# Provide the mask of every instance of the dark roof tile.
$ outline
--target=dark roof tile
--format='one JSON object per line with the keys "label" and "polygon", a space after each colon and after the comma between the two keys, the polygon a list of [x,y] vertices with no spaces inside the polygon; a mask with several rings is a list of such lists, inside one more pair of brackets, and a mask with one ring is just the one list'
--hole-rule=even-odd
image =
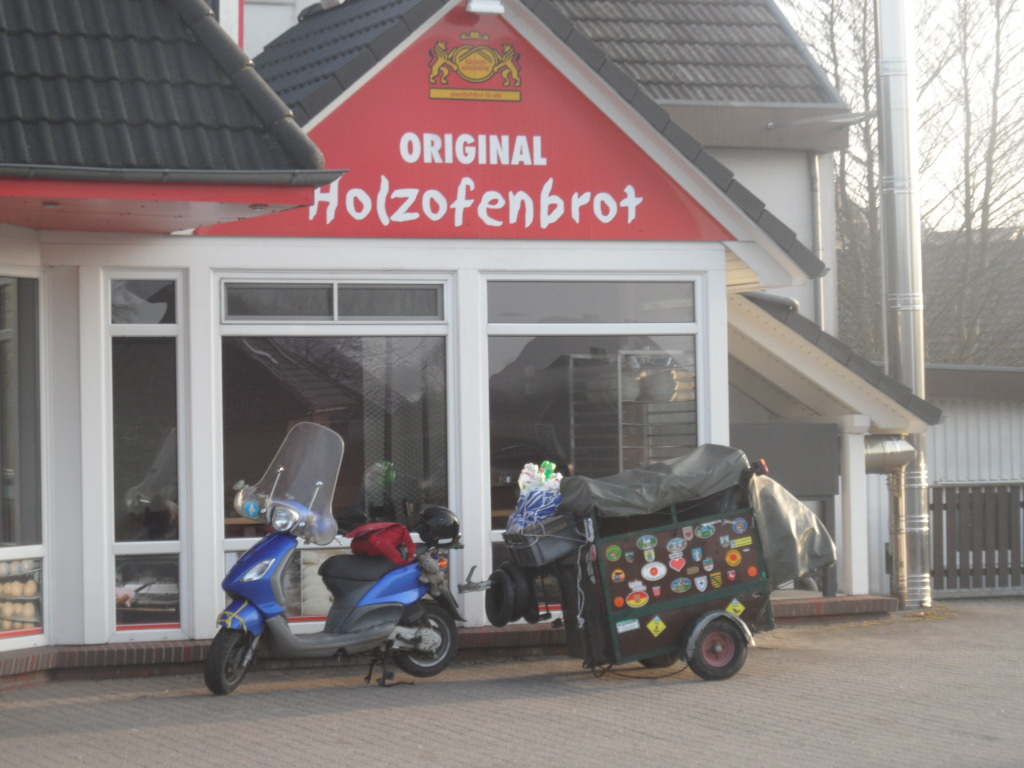
{"label": "dark roof tile", "polygon": [[324,167],[321,153],[295,126],[291,130],[281,124],[292,121],[287,107],[256,73],[248,58],[217,23],[204,0],[0,0],[0,161],[11,174],[23,167],[211,171],[313,170]]}

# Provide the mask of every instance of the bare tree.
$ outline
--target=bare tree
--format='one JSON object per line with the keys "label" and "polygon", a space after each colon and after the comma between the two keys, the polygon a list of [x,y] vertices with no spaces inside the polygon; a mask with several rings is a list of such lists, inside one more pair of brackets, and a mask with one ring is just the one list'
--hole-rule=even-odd
{"label": "bare tree", "polygon": [[[1024,290],[1024,276],[1018,268],[1024,254],[1024,23],[1020,0],[921,0],[917,5],[917,81],[919,93],[919,161],[925,281],[926,329],[930,362],[1024,366],[1024,306],[1018,298]],[[876,120],[860,123],[837,163],[839,297],[840,337],[860,352],[874,359],[882,359],[883,290],[879,240]],[[780,6],[832,78],[854,113],[874,111],[876,93],[875,0],[779,0]]]}

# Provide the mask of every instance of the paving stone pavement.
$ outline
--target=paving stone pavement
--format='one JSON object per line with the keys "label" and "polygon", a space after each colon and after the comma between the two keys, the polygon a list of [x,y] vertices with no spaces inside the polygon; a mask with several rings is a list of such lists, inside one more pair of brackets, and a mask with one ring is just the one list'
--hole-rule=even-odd
{"label": "paving stone pavement", "polygon": [[388,688],[364,684],[360,670],[252,672],[235,694],[218,698],[207,693],[200,675],[54,682],[7,691],[0,695],[0,764],[26,768],[73,765],[146,768],[198,766],[444,766],[450,768],[631,765],[799,767],[1014,767],[1024,765],[1024,598],[938,602],[931,610],[903,612],[884,619],[784,626],[758,637],[741,672],[729,681],[703,682],[681,664],[664,671],[625,665],[597,678],[569,657],[456,663],[438,677]]}

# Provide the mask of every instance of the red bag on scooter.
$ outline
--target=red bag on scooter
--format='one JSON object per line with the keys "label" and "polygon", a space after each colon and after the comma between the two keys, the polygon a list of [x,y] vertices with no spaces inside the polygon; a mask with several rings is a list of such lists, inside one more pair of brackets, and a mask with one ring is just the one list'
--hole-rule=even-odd
{"label": "red bag on scooter", "polygon": [[396,564],[404,565],[412,562],[416,558],[415,546],[408,527],[396,522],[377,522],[362,525],[347,534],[352,541],[351,546],[352,553],[386,557]]}

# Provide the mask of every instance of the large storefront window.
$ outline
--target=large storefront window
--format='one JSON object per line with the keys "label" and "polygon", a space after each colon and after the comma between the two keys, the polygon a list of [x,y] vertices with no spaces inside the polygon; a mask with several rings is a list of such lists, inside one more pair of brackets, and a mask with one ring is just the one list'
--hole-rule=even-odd
{"label": "large storefront window", "polygon": [[42,517],[41,508],[38,352],[38,284],[36,280],[0,277],[0,639],[42,633],[42,592],[41,571]]}
{"label": "large storefront window", "polygon": [[113,476],[115,575],[114,593],[118,629],[174,628],[180,625],[178,427],[178,345],[176,319],[176,283],[172,280],[116,280],[111,281],[110,323],[113,436]]}
{"label": "large storefront window", "polygon": [[[698,444],[696,337],[694,331],[694,292],[692,283],[591,282],[575,283],[507,281],[489,284],[489,379],[491,454],[492,528],[502,530],[518,496],[517,478],[524,464],[551,461],[563,475],[575,474],[602,477],[677,455]],[[515,334],[516,324],[530,324],[532,334]],[[565,333],[571,323],[575,334]]]}
{"label": "large storefront window", "polygon": [[409,525],[423,504],[448,504],[447,429],[444,337],[227,337],[222,344],[226,533],[227,537],[254,536],[262,532],[249,518],[235,518],[231,503],[234,485],[240,480],[256,482],[289,428],[299,421],[314,421],[336,430],[345,440],[345,452],[333,507],[342,532],[369,521],[398,521]]}

